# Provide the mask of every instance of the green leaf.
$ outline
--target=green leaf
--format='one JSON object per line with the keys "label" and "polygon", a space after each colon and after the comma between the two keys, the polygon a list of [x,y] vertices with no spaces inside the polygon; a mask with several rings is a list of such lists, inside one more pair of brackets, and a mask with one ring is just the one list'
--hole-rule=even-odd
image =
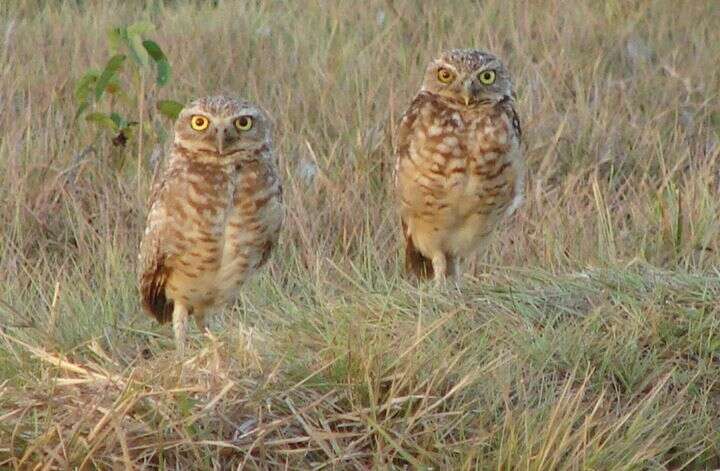
{"label": "green leaf", "polygon": [[139,66],[146,67],[149,63],[149,56],[148,52],[144,49],[142,37],[138,34],[133,34],[128,31],[128,35],[127,44],[133,59]]}
{"label": "green leaf", "polygon": [[97,81],[100,75],[99,70],[91,69],[83,75],[83,77],[79,79],[76,85],[75,92],[75,97],[77,101],[84,103],[87,101],[90,94],[94,89]]}
{"label": "green leaf", "polygon": [[127,44],[128,37],[127,28],[123,27],[117,27],[110,30],[107,35],[109,47],[110,51],[114,54],[118,53],[123,44]]}
{"label": "green leaf", "polygon": [[129,36],[133,35],[140,36],[154,31],[155,27],[153,23],[144,19],[143,21],[138,21],[127,27],[127,32]]}
{"label": "green leaf", "polygon": [[149,40],[145,40],[142,44],[149,54],[151,58],[157,62],[162,61],[166,61],[167,59],[164,53],[160,47],[155,41]]}
{"label": "green leaf", "polygon": [[163,86],[169,81],[171,69],[169,62],[165,61],[160,61],[162,62],[157,62],[157,73],[156,82],[158,86]]}
{"label": "green leaf", "polygon": [[118,77],[114,76],[108,83],[105,88],[105,92],[108,93],[112,94],[116,94],[122,91],[121,83]]}
{"label": "green leaf", "polygon": [[98,78],[95,90],[95,96],[96,100],[99,100],[104,92],[108,84],[122,65],[126,58],[126,56],[122,54],[117,54],[111,58],[103,71],[101,76]]}
{"label": "green leaf", "polygon": [[176,101],[170,100],[159,100],[156,105],[158,110],[165,116],[175,121],[184,107],[184,105]]}
{"label": "green leaf", "polygon": [[89,107],[89,103],[88,102],[85,102],[81,103],[76,112],[74,119],[75,122],[83,112]]}
{"label": "green leaf", "polygon": [[159,45],[154,41],[150,40],[146,40],[142,42],[144,47],[150,56],[156,63],[157,71],[156,81],[157,85],[162,86],[168,82],[171,68],[166,56]]}
{"label": "green leaf", "polygon": [[121,116],[121,115],[116,112],[112,112],[110,115],[110,119],[114,122],[117,128],[118,129],[122,129],[128,126],[127,120]]}
{"label": "green leaf", "polygon": [[111,117],[104,113],[97,112],[93,112],[88,114],[85,119],[88,121],[93,122],[97,124],[102,127],[115,131],[119,130],[115,122]]}

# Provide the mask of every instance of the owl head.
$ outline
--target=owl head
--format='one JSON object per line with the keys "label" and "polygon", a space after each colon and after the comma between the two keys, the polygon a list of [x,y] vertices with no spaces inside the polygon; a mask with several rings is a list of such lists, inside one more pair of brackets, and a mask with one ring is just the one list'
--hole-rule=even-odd
{"label": "owl head", "polygon": [[422,90],[438,95],[453,103],[468,107],[495,103],[507,97],[512,96],[512,82],[508,71],[500,60],[495,56],[489,53],[474,49],[452,49],[444,52],[430,63],[427,67],[423,83]]}
{"label": "owl head", "polygon": [[272,126],[270,118],[261,108],[243,99],[225,96],[212,96],[195,100],[182,110],[175,124],[175,144],[185,148],[223,161],[241,159],[248,154],[258,150],[269,144],[271,139]]}

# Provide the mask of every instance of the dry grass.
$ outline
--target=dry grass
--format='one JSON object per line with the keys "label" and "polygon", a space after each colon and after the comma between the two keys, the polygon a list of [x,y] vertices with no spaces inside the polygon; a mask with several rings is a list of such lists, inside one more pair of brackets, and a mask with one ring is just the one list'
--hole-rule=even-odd
{"label": "dry grass", "polygon": [[[183,2],[136,2],[64,1],[11,0],[0,3],[0,388],[0,467],[14,469],[453,469],[711,469],[720,466],[720,118],[720,10],[714,0],[580,1],[372,1],[362,6],[347,2]],[[74,124],[73,82],[88,68],[106,60],[105,32],[112,25],[150,18],[174,68],[174,79],[162,95],[183,99],[229,89],[258,101],[274,114],[289,211],[281,245],[266,272],[247,286],[238,305],[222,314],[215,336],[195,335],[183,378],[174,359],[170,330],[155,325],[138,308],[133,272],[150,175],[149,155],[161,146],[149,132],[140,155],[145,166],[138,176],[136,140],[123,152],[89,126]],[[445,46],[481,46],[502,55],[515,75],[530,167],[526,204],[472,267],[461,291],[409,284],[400,273],[399,244],[390,188],[392,138],[398,118],[417,88],[425,62]],[[152,110],[158,93],[149,89],[145,120],[161,129],[170,126]]]}

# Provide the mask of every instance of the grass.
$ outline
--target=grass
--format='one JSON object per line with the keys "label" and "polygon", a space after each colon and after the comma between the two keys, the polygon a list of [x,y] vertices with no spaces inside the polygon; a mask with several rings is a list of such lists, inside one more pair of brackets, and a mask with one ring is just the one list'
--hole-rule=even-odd
{"label": "grass", "polygon": [[[719,103],[720,11],[712,0],[582,1],[371,1],[361,6],[348,2],[173,2],[11,1],[0,4],[0,295],[0,467],[11,469],[574,469],[711,469],[720,467],[720,121]],[[244,288],[240,303],[220,314],[213,335],[194,333],[182,380],[168,327],[159,327],[139,310],[133,269],[152,169],[148,156],[164,148],[153,133],[146,134],[139,169],[137,139],[121,150],[85,123],[74,123],[73,83],[88,68],[106,61],[105,33],[112,25],[150,18],[173,66],[173,81],[162,93],[182,99],[230,90],[258,101],[274,115],[288,210],[282,240],[267,270]],[[499,53],[514,73],[524,130],[529,173],[526,204],[498,233],[486,252],[471,262],[461,290],[414,284],[402,275],[399,237],[391,187],[393,137],[399,118],[418,87],[425,62],[445,47],[479,46]],[[159,93],[149,87],[144,118],[158,129],[171,129],[152,107]]]}

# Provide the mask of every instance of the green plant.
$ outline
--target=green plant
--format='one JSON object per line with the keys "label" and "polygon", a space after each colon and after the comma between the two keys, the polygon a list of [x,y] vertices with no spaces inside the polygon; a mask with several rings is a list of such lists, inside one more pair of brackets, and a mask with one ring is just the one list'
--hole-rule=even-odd
{"label": "green plant", "polygon": [[[171,66],[164,52],[156,41],[145,37],[155,29],[153,24],[147,21],[140,21],[127,26],[116,27],[109,31],[108,38],[109,52],[111,56],[103,69],[90,69],[78,80],[75,91],[78,107],[75,116],[76,120],[84,116],[85,120],[113,134],[112,145],[125,148],[134,127],[139,127],[142,132],[138,132],[138,158],[142,152],[143,133],[154,133],[153,128],[144,121],[145,98],[147,93],[146,73],[153,65],[155,69],[154,86],[163,88],[171,79]],[[172,119],[176,118],[183,105],[173,100],[157,100],[157,107],[160,113]]]}

